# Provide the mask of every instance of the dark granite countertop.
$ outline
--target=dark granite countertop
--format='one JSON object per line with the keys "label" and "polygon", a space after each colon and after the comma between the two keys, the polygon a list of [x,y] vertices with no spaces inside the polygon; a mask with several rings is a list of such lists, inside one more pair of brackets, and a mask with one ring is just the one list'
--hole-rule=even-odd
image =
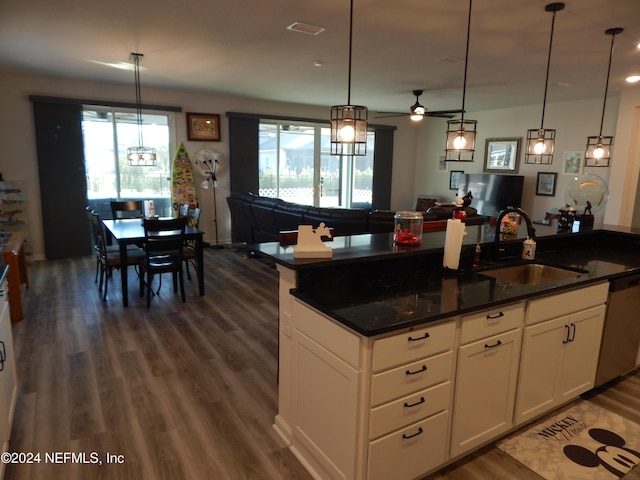
{"label": "dark granite countertop", "polygon": [[[489,268],[523,262],[516,255],[497,262],[490,260],[493,243],[482,243],[484,265],[476,269],[468,268],[455,275],[441,268],[444,238],[444,232],[423,235],[422,245],[418,248],[399,250],[393,245],[392,236],[387,234],[362,235],[336,238],[332,246],[334,255],[332,260],[293,260],[292,247],[280,247],[276,244],[261,244],[256,250],[271,257],[277,262],[298,272],[298,288],[291,291],[293,295],[344,325],[365,336],[371,336],[479,310],[600,282],[640,271],[640,234],[627,229],[612,227],[606,229],[576,234],[558,235],[538,239],[538,253],[535,261],[577,269],[583,272],[574,277],[535,285],[521,285],[494,279],[481,273]],[[465,240],[468,251],[472,251],[476,236],[468,234]],[[519,251],[522,240],[502,244]]]}

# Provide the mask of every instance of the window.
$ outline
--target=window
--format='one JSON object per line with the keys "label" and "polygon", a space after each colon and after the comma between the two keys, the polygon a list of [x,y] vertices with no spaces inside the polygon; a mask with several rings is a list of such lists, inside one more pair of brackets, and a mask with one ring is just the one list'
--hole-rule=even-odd
{"label": "window", "polygon": [[83,110],[82,130],[83,134],[85,165],[87,180],[87,197],[93,207],[104,216],[111,213],[108,206],[111,200],[142,200],[153,199],[156,211],[160,215],[167,216],[171,215],[171,185],[170,181],[171,167],[171,138],[173,138],[173,115],[158,112],[142,114],[142,122],[144,146],[155,147],[158,161],[156,166],[151,167],[129,166],[126,158],[128,146],[138,146],[138,125],[135,110],[117,109],[106,107],[85,106]]}
{"label": "window", "polygon": [[370,208],[372,203],[373,177],[373,168],[375,132],[368,132],[367,156],[361,157],[343,157],[330,155],[330,130],[326,124],[262,120],[259,125],[258,139],[259,145],[258,159],[259,177],[258,191],[260,195],[280,198],[291,202],[324,207],[361,207]]}

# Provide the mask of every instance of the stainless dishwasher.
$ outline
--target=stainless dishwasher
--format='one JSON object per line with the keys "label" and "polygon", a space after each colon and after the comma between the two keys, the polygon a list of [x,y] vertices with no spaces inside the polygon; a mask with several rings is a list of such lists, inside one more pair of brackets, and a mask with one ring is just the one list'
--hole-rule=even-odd
{"label": "stainless dishwasher", "polygon": [[607,311],[604,324],[603,336],[595,382],[596,387],[627,373],[634,369],[638,364],[640,341],[640,274],[637,273],[611,280],[610,284]]}

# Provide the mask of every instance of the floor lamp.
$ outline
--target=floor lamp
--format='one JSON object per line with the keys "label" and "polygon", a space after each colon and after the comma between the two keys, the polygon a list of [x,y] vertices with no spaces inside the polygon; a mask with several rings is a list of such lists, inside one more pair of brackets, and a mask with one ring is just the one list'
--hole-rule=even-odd
{"label": "floor lamp", "polygon": [[213,221],[215,228],[215,245],[207,245],[211,248],[216,249],[221,249],[225,247],[219,243],[218,238],[217,210],[216,187],[217,178],[216,175],[216,170],[220,163],[216,153],[214,154],[212,159],[210,158],[203,161],[207,166],[209,170],[209,174],[205,180],[201,183],[201,187],[205,189],[209,189],[209,179],[212,183],[213,204],[214,212]]}

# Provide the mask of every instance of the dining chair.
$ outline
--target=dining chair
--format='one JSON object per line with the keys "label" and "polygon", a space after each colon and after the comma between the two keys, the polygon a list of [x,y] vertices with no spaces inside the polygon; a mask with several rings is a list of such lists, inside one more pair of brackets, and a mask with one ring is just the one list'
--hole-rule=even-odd
{"label": "dining chair", "polygon": [[[186,268],[187,277],[190,281],[191,279],[189,263],[193,264],[194,268],[197,272],[197,266],[195,244],[195,240],[186,240],[184,245],[183,256],[183,261]],[[187,221],[187,225],[198,229],[200,213],[200,208],[195,208],[188,208],[186,215]]]}
{"label": "dining chair", "polygon": [[[187,221],[187,216],[169,219],[144,219],[143,223],[145,235],[144,246],[145,256],[140,263],[140,295],[142,297],[146,286],[147,302],[149,308],[151,298],[153,277],[157,274],[172,273],[174,293],[176,292],[179,284],[182,302],[186,302],[182,268],[184,244],[184,234]],[[161,282],[160,276],[159,284],[156,294],[160,292]]]}
{"label": "dining chair", "polygon": [[112,215],[112,219],[133,218],[139,218],[143,216],[143,201],[111,201],[110,203]]}
{"label": "dining chair", "polygon": [[[122,265],[118,246],[107,246],[104,227],[98,214],[90,211],[89,216],[95,242],[95,247],[97,252],[99,276],[99,285],[98,290],[103,293],[103,301],[106,301],[108,288],[108,282],[112,275],[113,269],[120,269],[122,275],[127,273],[122,271],[123,265]],[[145,252],[134,245],[128,246],[127,253],[127,264],[123,267],[133,266],[137,266],[145,256]]]}
{"label": "dining chair", "polygon": [[179,207],[178,215],[179,217],[186,216],[188,215],[189,207],[190,209],[189,204],[180,204]]}
{"label": "dining chair", "polygon": [[92,244],[92,249],[96,254],[96,270],[94,283],[98,283],[98,278],[100,267],[101,260],[100,257],[100,250],[98,242],[98,237],[93,219],[94,210],[89,204],[85,208],[89,222],[90,229],[90,233]]}

